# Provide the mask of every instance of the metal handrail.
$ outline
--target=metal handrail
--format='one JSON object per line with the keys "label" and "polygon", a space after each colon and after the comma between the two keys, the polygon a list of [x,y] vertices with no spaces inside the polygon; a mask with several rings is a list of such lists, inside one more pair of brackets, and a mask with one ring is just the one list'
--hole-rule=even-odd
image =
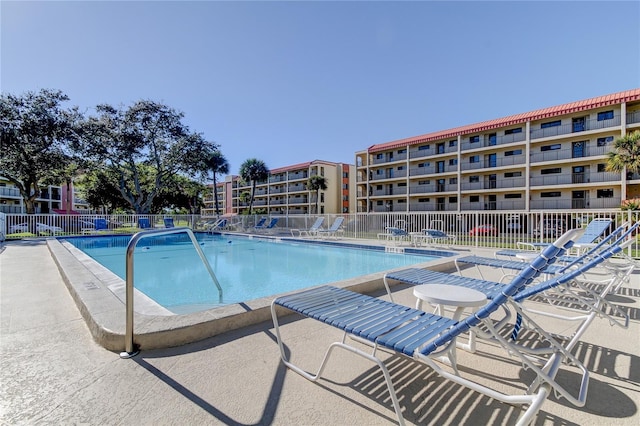
{"label": "metal handrail", "polygon": [[133,305],[134,275],[134,250],[138,242],[142,239],[147,237],[181,233],[186,232],[190,239],[218,289],[220,303],[222,302],[223,294],[221,287],[192,230],[187,227],[176,227],[176,228],[152,230],[144,231],[134,234],[128,244],[126,254],[126,320],[125,343],[125,351],[120,353],[120,358],[130,358],[137,355],[139,352],[133,341],[133,315],[134,309]]}

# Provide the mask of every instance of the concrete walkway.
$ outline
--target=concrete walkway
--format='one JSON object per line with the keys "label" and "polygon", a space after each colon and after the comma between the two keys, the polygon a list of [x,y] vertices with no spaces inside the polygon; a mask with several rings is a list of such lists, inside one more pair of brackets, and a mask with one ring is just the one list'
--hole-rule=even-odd
{"label": "concrete walkway", "polygon": [[[192,424],[282,425],[393,424],[396,418],[378,368],[361,358],[339,350],[327,367],[327,378],[313,384],[282,366],[270,321],[176,348],[146,351],[128,361],[94,343],[82,318],[67,290],[43,241],[24,241],[5,244],[0,254],[0,423],[10,425],[56,424],[135,425]],[[579,409],[552,396],[543,406],[535,421],[535,425],[638,425],[640,421],[640,275],[635,274],[631,283],[612,299],[630,312],[631,328],[612,327],[603,319],[596,320],[575,352],[592,373],[587,406]],[[513,424],[520,413],[519,408],[500,403],[442,379],[425,367],[399,356],[384,355],[396,387],[408,424]],[[514,360],[508,358],[491,344],[482,343],[474,356],[459,350],[458,357],[465,372],[509,390],[521,388],[519,378],[526,374]],[[316,369],[326,344],[340,338],[339,332],[310,320],[295,320],[289,316],[282,329],[294,361],[300,361],[309,369]],[[410,288],[397,291],[398,303],[414,304]],[[576,379],[569,371],[560,377],[564,380]]]}

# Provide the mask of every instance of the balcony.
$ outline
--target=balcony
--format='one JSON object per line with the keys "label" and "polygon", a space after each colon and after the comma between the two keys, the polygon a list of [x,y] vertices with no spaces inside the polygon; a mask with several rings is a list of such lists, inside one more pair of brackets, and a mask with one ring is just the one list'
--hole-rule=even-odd
{"label": "balcony", "polygon": [[474,170],[500,167],[524,164],[525,162],[525,157],[522,153],[521,155],[517,155],[497,158],[495,159],[490,159],[486,158],[480,161],[472,163],[469,162],[469,158],[462,160],[462,165],[461,170]]}
{"label": "balcony", "polygon": [[467,139],[461,143],[461,151],[482,148],[492,146],[496,146],[518,142],[525,141],[525,133],[521,132],[502,136],[497,136],[494,142],[488,138],[484,138],[478,142],[471,142]]}
{"label": "balcony", "polygon": [[612,197],[608,198],[598,198],[589,200],[587,199],[577,199],[561,198],[553,200],[548,200],[536,199],[531,201],[530,206],[531,210],[558,209],[593,209],[616,208],[620,207],[621,202],[620,197]]}
{"label": "balcony", "polygon": [[414,167],[410,168],[410,176],[419,176],[433,174],[450,173],[454,173],[458,171],[458,167],[456,163],[456,165],[446,165],[438,170],[437,164],[432,166],[424,167]]}
{"label": "balcony", "polygon": [[640,123],[640,109],[636,111],[628,112],[626,115],[626,122],[627,124],[631,124]]}
{"label": "balcony", "polygon": [[[449,146],[448,142],[446,142],[444,147],[432,143],[428,144],[430,149],[419,149],[419,147],[415,147],[409,150],[409,158],[413,159],[425,157],[430,157],[436,155],[449,154],[453,153],[457,153],[457,145],[452,147]],[[422,146],[426,146],[426,144]]]}
{"label": "balcony", "polygon": [[381,155],[381,158],[374,158],[371,164],[374,165],[383,164],[392,162],[403,161],[407,159],[407,154],[405,153],[390,155],[389,156],[389,153]]}
{"label": "balcony", "polygon": [[308,204],[308,202],[309,202],[307,197],[301,197],[299,198],[290,198],[288,204]]}
{"label": "balcony", "polygon": [[525,177],[519,177],[517,178],[507,178],[492,180],[487,180],[475,182],[463,182],[461,185],[461,190],[493,189],[514,188],[520,188],[525,187]]}
{"label": "balcony", "polygon": [[372,182],[373,181],[388,179],[402,178],[407,176],[407,174],[406,170],[393,170],[392,172],[386,171],[385,172],[380,174],[375,174],[375,172],[371,178]]}
{"label": "balcony", "polygon": [[612,145],[609,144],[601,146],[593,146],[586,144],[583,149],[578,151],[570,148],[540,152],[534,152],[535,148],[531,148],[530,161],[532,163],[570,159],[592,157],[605,155],[612,150]]}
{"label": "balcony", "polygon": [[457,192],[457,184],[439,184],[435,181],[434,183],[422,185],[412,185],[410,195],[426,194],[434,194],[442,192]]}
{"label": "balcony", "polygon": [[566,124],[558,126],[535,129],[531,129],[531,139],[537,139],[557,136],[593,130],[597,130],[611,127],[620,126],[621,120],[619,115],[615,115],[612,119],[605,120],[587,119],[583,122]]}
{"label": "balcony", "polygon": [[622,179],[620,173],[608,172],[596,172],[590,173],[587,172],[583,173],[577,173],[556,175],[532,176],[530,181],[531,187],[553,185],[559,185],[578,184],[600,182],[618,182]]}
{"label": "balcony", "polygon": [[296,180],[304,179],[308,179],[308,172],[298,172],[294,173],[290,173],[288,177],[289,181]]}
{"label": "balcony", "polygon": [[378,190],[375,189],[370,192],[370,196],[381,196],[402,195],[406,195],[407,191],[407,187],[394,187],[392,188],[385,188]]}
{"label": "balcony", "polygon": [[21,198],[20,191],[16,188],[0,187],[0,196],[15,197]]}

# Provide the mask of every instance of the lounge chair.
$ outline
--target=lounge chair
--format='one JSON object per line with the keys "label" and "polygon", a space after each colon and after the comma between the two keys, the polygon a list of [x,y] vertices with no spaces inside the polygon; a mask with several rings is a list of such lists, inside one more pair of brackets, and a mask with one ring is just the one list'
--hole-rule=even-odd
{"label": "lounge chair", "polygon": [[149,218],[139,218],[138,221],[138,227],[141,229],[147,229],[151,228],[151,224]]}
{"label": "lounge chair", "polygon": [[424,243],[425,245],[444,244],[448,245],[453,244],[457,241],[457,235],[447,234],[441,230],[433,229],[424,229],[419,233],[410,233],[412,245],[416,246],[420,246]]}
{"label": "lounge chair", "polygon": [[292,237],[299,237],[306,236],[311,237],[317,235],[319,230],[320,230],[325,218],[322,216],[317,218],[313,224],[307,229],[291,229],[291,233]]}
{"label": "lounge chair", "polygon": [[[605,231],[611,226],[612,220],[610,219],[594,219],[588,224],[579,240],[575,242],[574,248],[582,249],[593,243],[602,236]],[[500,250],[495,253],[495,257],[503,256],[510,257],[514,257],[523,252],[525,248],[530,251],[534,251],[548,246],[548,243],[539,243],[517,242],[518,250]]]}
{"label": "lounge chair", "polygon": [[211,224],[207,225],[205,229],[209,232],[211,233],[216,231],[220,231],[226,228],[227,224],[227,219],[225,218],[220,218],[215,221]]}
{"label": "lounge chair", "polygon": [[272,218],[269,222],[269,223],[265,225],[263,221],[261,225],[255,225],[254,229],[259,232],[268,232],[272,230],[276,225],[279,220],[279,218]]}
{"label": "lounge chair", "polygon": [[342,227],[344,221],[344,217],[337,217],[332,224],[328,229],[319,229],[316,234],[318,236],[324,238],[324,237],[328,238],[333,237],[337,238],[337,234],[340,232],[343,232]]}
{"label": "lounge chair", "polygon": [[83,228],[82,231],[83,234],[90,234],[103,233],[103,231],[108,231],[108,221],[105,219],[101,218],[97,218],[93,220],[93,227],[91,228]]}
{"label": "lounge chair", "polygon": [[385,233],[377,233],[377,239],[391,240],[395,243],[400,243],[404,239],[409,237],[409,234],[406,229],[406,222],[403,220],[396,220],[393,226],[389,226],[385,227]]}
{"label": "lounge chair", "polygon": [[[588,379],[588,372],[575,357],[554,340],[552,336],[548,337],[555,350],[548,358],[542,367],[500,334],[489,318],[492,313],[508,302],[509,298],[525,288],[543,267],[565,251],[565,245],[570,247],[572,234],[567,239],[557,241],[550,247],[543,250],[539,257],[479,310],[461,321],[457,321],[372,297],[329,286],[317,287],[306,291],[275,299],[272,304],[271,311],[282,362],[289,368],[311,381],[316,381],[320,378],[333,349],[339,347],[361,356],[377,364],[383,374],[399,423],[404,425],[404,417],[388,370],[376,353],[380,347],[426,364],[444,378],[503,402],[511,404],[529,405],[517,424],[527,424],[532,420],[551,391],[566,398],[578,407],[585,404]],[[535,373],[535,378],[526,395],[508,395],[444,369],[434,359],[450,351],[459,335],[480,325],[485,327],[499,345],[511,355],[518,357],[525,367]],[[317,374],[311,374],[289,361],[283,342],[277,314],[281,307],[340,329],[344,332],[344,338],[330,345],[325,354]],[[560,367],[566,359],[580,369],[582,378],[577,397],[570,393],[554,380]],[[347,343],[347,334],[374,346],[370,354]]]}
{"label": "lounge chair", "polygon": [[174,223],[173,218],[163,218],[163,220],[165,228],[173,228],[175,227]]}
{"label": "lounge chair", "polygon": [[[589,249],[584,251],[578,256],[564,256],[558,260],[565,263],[565,265],[554,265],[546,270],[545,273],[550,274],[561,272],[565,269],[572,266],[576,262],[583,261],[598,253],[605,245],[613,242],[614,245],[622,244],[632,231],[638,227],[639,223],[634,224],[630,227],[625,223],[613,231],[606,237],[602,239],[599,243],[591,245]],[[474,265],[482,278],[484,278],[481,266],[501,269],[503,274],[503,278],[513,274],[508,271],[521,270],[526,266],[522,261],[485,257],[474,255],[455,258],[455,263],[458,273],[462,274],[462,269],[460,265]],[[520,253],[519,256],[527,258]],[[581,236],[578,240],[584,240]]]}
{"label": "lounge chair", "polygon": [[258,222],[254,225],[253,229],[261,229],[264,227],[267,220],[267,217],[261,217]]}

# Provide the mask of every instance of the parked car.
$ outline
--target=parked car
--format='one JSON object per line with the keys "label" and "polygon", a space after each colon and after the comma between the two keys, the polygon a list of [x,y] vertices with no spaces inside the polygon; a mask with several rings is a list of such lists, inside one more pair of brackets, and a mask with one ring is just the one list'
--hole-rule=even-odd
{"label": "parked car", "polygon": [[497,236],[498,234],[498,229],[492,225],[486,224],[482,225],[477,226],[470,230],[469,235],[472,236]]}
{"label": "parked car", "polygon": [[541,233],[543,237],[557,238],[561,235],[568,230],[567,225],[565,220],[559,219],[546,219],[542,221],[542,225],[538,224],[533,230],[533,237],[540,237]]}
{"label": "parked car", "polygon": [[[63,232],[63,229],[57,226],[52,226],[40,223],[36,223],[36,233],[56,233]],[[25,233],[29,232],[29,225],[26,223],[19,223],[21,224],[16,224],[9,227],[9,234],[20,233]]]}

